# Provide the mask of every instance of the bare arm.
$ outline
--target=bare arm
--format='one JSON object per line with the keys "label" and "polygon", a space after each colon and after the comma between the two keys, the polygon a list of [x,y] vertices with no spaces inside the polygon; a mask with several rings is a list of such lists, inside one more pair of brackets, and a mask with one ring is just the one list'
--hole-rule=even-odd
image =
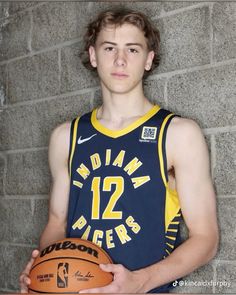
{"label": "bare arm", "polygon": [[56,128],[53,132],[50,139],[49,150],[49,164],[52,178],[52,182],[50,196],[49,211],[49,215],[48,222],[40,238],[40,249],[42,249],[54,242],[65,237],[66,232],[67,209],[68,205],[69,193],[69,185],[70,183],[68,169],[69,141],[70,127],[70,123],[64,123]]}

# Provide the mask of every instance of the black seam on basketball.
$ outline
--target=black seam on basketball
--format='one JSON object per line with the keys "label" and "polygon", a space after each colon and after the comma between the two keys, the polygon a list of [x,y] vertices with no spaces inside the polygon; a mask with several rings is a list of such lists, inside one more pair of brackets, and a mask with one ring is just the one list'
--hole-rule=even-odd
{"label": "black seam on basketball", "polygon": [[29,290],[37,293],[46,294],[78,294],[79,292],[80,291],[76,292],[49,292],[39,291],[34,289],[28,288]]}
{"label": "black seam on basketball", "polygon": [[49,259],[45,260],[44,260],[35,265],[31,268],[31,271],[37,266],[47,261],[53,260],[68,259],[74,259],[86,261],[94,264],[99,265],[99,263],[94,262],[87,259],[85,259],[78,257],[56,257],[52,258]]}
{"label": "black seam on basketball", "polygon": [[[108,254],[107,252],[106,254],[106,251],[104,249],[97,245],[97,248],[98,246],[100,250],[106,255],[110,262],[110,263],[114,263],[113,262],[111,258]],[[83,240],[85,241],[92,245],[93,247],[94,245],[94,243],[88,240]]]}
{"label": "black seam on basketball", "polygon": [[[87,243],[91,244],[91,246],[95,247],[93,246],[97,246],[99,249],[100,250],[101,250],[108,259],[112,265],[113,261],[109,255],[104,249],[90,241],[85,239],[75,238],[70,238],[72,239],[68,238],[65,238],[65,240],[67,240],[76,239],[83,240],[84,244]],[[60,240],[56,242],[59,242],[57,243],[64,241],[64,240]]]}

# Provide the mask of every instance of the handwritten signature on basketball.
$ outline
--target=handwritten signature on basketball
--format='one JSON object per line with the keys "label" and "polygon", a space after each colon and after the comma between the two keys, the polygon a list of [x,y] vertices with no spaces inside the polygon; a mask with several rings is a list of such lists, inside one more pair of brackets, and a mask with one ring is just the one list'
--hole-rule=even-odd
{"label": "handwritten signature on basketball", "polygon": [[78,270],[74,275],[74,277],[75,277],[79,280],[90,280],[88,279],[95,277],[89,272],[86,273],[88,274],[82,274],[82,272]]}

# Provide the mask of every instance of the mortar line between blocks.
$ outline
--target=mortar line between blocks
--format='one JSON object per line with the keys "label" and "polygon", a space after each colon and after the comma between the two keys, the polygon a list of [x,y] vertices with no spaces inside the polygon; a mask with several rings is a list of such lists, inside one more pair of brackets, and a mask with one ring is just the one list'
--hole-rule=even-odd
{"label": "mortar line between blocks", "polygon": [[235,132],[236,130],[236,126],[225,126],[223,127],[204,128],[203,131],[205,135],[210,135],[222,133]]}
{"label": "mortar line between blocks", "polygon": [[7,105],[7,107],[3,107],[2,110],[6,109],[7,108],[11,109],[17,107],[22,106],[31,105],[39,103],[51,101],[63,98],[68,98],[76,95],[87,94],[91,92],[95,91],[99,89],[99,85],[95,87],[87,88],[79,90],[69,92],[43,98],[40,98],[32,100],[28,100],[14,103]]}
{"label": "mortar line between blocks", "polygon": [[[212,264],[213,270],[213,282],[217,282],[217,275],[216,268],[217,262],[216,264],[214,263]],[[216,287],[214,283],[212,287],[213,294],[217,293],[216,292]]]}
{"label": "mortar line between blocks", "polygon": [[54,45],[50,47],[44,48],[40,50],[34,51],[33,49],[30,53],[16,57],[5,60],[0,62],[0,66],[5,64],[8,63],[14,62],[20,60],[42,54],[42,53],[46,53],[54,50],[58,50],[59,48],[63,48],[68,46],[73,45],[82,41],[82,38],[77,38],[75,39]]}
{"label": "mortar line between blocks", "polygon": [[215,62],[212,64],[201,65],[199,66],[195,66],[188,68],[177,70],[175,70],[168,72],[157,74],[150,75],[147,79],[147,81],[152,79],[159,78],[157,79],[164,78],[171,78],[172,76],[184,74],[198,71],[211,69],[223,66],[232,65],[235,63],[236,63],[236,58],[232,58],[234,59],[230,59],[223,61]]}
{"label": "mortar line between blocks", "polygon": [[[36,200],[48,200],[48,194],[43,194],[41,195],[6,195],[1,199],[6,200],[31,200],[29,201],[33,200],[35,201]],[[32,203],[31,205],[31,210],[32,208]]]}
{"label": "mortar line between blocks", "polygon": [[164,86],[164,98],[165,108],[168,108],[168,86],[167,88],[168,84],[168,79],[169,81],[168,77],[165,81]]}
{"label": "mortar line between blocks", "polygon": [[90,103],[90,109],[93,109],[94,107],[95,96],[96,90],[94,90],[91,95],[89,103]]}
{"label": "mortar line between blocks", "polygon": [[[208,6],[212,3],[208,1],[202,1],[199,3],[195,4],[185,7],[180,8],[170,11],[161,13],[159,16],[152,17],[152,20],[156,20],[167,17],[176,15],[180,13],[189,11],[195,9],[204,7]],[[178,1],[173,1],[176,2],[180,2]],[[163,2],[165,2],[164,0]],[[169,2],[171,2],[170,0]]]}
{"label": "mortar line between blocks", "polygon": [[211,142],[211,170],[212,178],[214,179],[215,174],[216,160],[216,147],[215,136],[213,133],[210,138]]}
{"label": "mortar line between blocks", "polygon": [[232,199],[236,198],[236,195],[217,195],[217,198],[220,199]]}
{"label": "mortar line between blocks", "polygon": [[32,40],[33,24],[33,19],[32,10],[29,11],[30,21],[30,27],[29,34],[27,42],[29,52],[31,53],[32,51]]}
{"label": "mortar line between blocks", "polygon": [[214,260],[214,264],[215,264],[217,268],[218,265],[223,263],[224,264],[235,265],[236,267],[236,260],[225,260],[221,259],[223,260],[219,259],[215,259],[217,260]]}
{"label": "mortar line between blocks", "polygon": [[14,246],[19,247],[30,248],[34,247],[33,248],[37,247],[36,248],[39,246],[35,244],[26,244],[18,243],[4,242],[0,242],[0,246]]}
{"label": "mortar line between blocks", "polygon": [[19,149],[5,150],[4,152],[6,155],[11,154],[19,153],[32,152],[43,151],[48,149],[48,146],[44,147],[39,147],[25,148]]}
{"label": "mortar line between blocks", "polygon": [[62,71],[61,62],[61,48],[59,48],[58,51],[58,74],[59,86],[59,90],[61,93],[61,75]]}
{"label": "mortar line between blocks", "polygon": [[7,158],[5,152],[2,157],[4,161],[4,165],[3,176],[3,198],[5,198],[6,194],[6,187],[7,171]]}
{"label": "mortar line between blocks", "polygon": [[30,204],[31,212],[31,216],[35,215],[34,214],[35,208],[35,199],[31,198],[30,199]]}
{"label": "mortar line between blocks", "polygon": [[213,9],[214,3],[210,3],[209,6],[210,18],[209,16],[210,20],[210,64],[213,64],[214,61],[213,56],[213,26],[212,21],[213,21],[212,17],[213,13]]}
{"label": "mortar line between blocks", "polygon": [[12,294],[13,295],[18,293],[18,289],[15,290],[6,288],[0,288],[0,292],[2,292],[0,294],[5,295],[3,292],[7,292],[5,293],[11,295]]}

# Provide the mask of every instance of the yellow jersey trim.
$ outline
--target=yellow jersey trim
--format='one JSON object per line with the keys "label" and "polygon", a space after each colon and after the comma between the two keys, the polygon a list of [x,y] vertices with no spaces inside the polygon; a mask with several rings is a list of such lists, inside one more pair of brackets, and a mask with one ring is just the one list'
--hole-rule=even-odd
{"label": "yellow jersey trim", "polygon": [[172,248],[173,250],[174,246],[168,243],[165,244],[167,245],[171,248]]}
{"label": "yellow jersey trim", "polygon": [[165,250],[168,254],[169,256],[170,254],[170,253],[166,248]]}
{"label": "yellow jersey trim", "polygon": [[179,231],[176,229],[169,229],[168,227],[168,232],[178,233],[177,232]]}
{"label": "yellow jersey trim", "polygon": [[70,177],[71,175],[72,161],[74,154],[76,143],[77,132],[78,126],[79,118],[80,117],[76,118],[74,125],[72,139],[72,145],[70,157],[69,166],[70,171],[69,171],[70,173]]}
{"label": "yellow jersey trim", "polygon": [[166,239],[167,238],[171,240],[175,241],[176,239],[177,238],[166,235]]}
{"label": "yellow jersey trim", "polygon": [[173,114],[169,114],[164,120],[161,127],[159,135],[158,146],[158,152],[160,164],[161,175],[164,183],[165,187],[167,187],[167,180],[165,175],[164,166],[163,153],[162,148],[163,136],[165,127],[170,117],[174,115]]}
{"label": "yellow jersey trim", "polygon": [[178,218],[182,217],[181,216],[180,211],[180,205],[178,195],[176,191],[170,190],[169,191],[167,187],[166,195],[165,210],[165,231],[167,232],[170,224],[177,224],[180,222],[175,220],[174,221],[175,217]]}
{"label": "yellow jersey trim", "polygon": [[141,125],[146,121],[152,117],[154,115],[160,110],[160,107],[158,105],[154,105],[151,110],[150,110],[143,116],[125,128],[120,130],[111,130],[102,125],[97,119],[97,110],[99,109],[94,109],[92,113],[91,120],[91,122],[94,128],[103,134],[113,138],[117,138],[126,134],[127,134],[135,129]]}

